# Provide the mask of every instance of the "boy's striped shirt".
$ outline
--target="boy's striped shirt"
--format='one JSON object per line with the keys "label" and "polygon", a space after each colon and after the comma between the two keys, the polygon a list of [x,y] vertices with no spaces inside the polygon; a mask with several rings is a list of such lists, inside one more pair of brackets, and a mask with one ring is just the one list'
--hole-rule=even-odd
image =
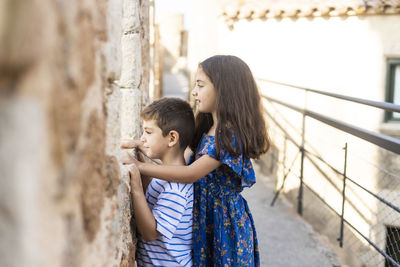
{"label": "boy's striped shirt", "polygon": [[173,183],[155,178],[153,178],[146,191],[146,198],[157,224],[157,231],[161,234],[155,241],[149,242],[144,241],[140,235],[137,250],[137,260],[138,266],[192,266],[192,230],[193,184],[189,184]]}

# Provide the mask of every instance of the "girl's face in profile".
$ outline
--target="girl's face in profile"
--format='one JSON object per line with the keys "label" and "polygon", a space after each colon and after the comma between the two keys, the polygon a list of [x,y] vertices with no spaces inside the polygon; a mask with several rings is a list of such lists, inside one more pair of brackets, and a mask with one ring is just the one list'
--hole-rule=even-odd
{"label": "girl's face in profile", "polygon": [[206,113],[212,113],[216,111],[216,91],[211,81],[200,66],[199,66],[196,73],[195,80],[196,81],[194,89],[192,91],[192,95],[194,96],[197,107],[199,112]]}

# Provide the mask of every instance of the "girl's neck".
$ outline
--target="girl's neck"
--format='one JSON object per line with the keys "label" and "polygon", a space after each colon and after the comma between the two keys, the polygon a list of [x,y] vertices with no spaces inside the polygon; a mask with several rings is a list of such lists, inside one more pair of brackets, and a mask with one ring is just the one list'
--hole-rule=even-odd
{"label": "girl's neck", "polygon": [[215,135],[217,124],[218,122],[216,112],[215,110],[213,113],[212,111],[213,124],[209,130],[207,134],[213,136]]}

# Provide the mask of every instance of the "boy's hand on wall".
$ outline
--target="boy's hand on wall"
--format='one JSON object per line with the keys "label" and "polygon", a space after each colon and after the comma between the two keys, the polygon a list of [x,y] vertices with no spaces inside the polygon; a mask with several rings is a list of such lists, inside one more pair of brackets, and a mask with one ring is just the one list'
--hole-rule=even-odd
{"label": "boy's hand on wall", "polygon": [[144,162],[141,162],[135,158],[133,153],[129,151],[123,151],[122,156],[122,157],[121,161],[123,165],[128,165],[133,164],[137,166],[140,170],[140,168],[139,166]]}
{"label": "boy's hand on wall", "polygon": [[142,184],[141,177],[140,173],[136,165],[132,164],[128,166],[128,168],[130,176],[130,183],[132,192],[138,192],[139,190],[143,192],[143,188]]}
{"label": "boy's hand on wall", "polygon": [[136,160],[133,153],[129,151],[123,151],[122,154],[121,160],[122,164],[127,165],[125,164],[130,164],[135,163],[135,159]]}

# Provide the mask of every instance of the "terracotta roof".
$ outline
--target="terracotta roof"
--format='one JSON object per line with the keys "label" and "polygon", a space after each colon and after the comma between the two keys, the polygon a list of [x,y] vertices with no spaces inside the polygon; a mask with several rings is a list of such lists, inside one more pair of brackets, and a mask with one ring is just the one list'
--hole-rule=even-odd
{"label": "terracotta roof", "polygon": [[237,1],[226,1],[225,7],[223,15],[227,21],[234,21],[240,19],[255,19],[259,18],[264,19],[275,17],[306,17],[329,16],[343,16],[377,14],[400,14],[400,0],[239,0]]}

